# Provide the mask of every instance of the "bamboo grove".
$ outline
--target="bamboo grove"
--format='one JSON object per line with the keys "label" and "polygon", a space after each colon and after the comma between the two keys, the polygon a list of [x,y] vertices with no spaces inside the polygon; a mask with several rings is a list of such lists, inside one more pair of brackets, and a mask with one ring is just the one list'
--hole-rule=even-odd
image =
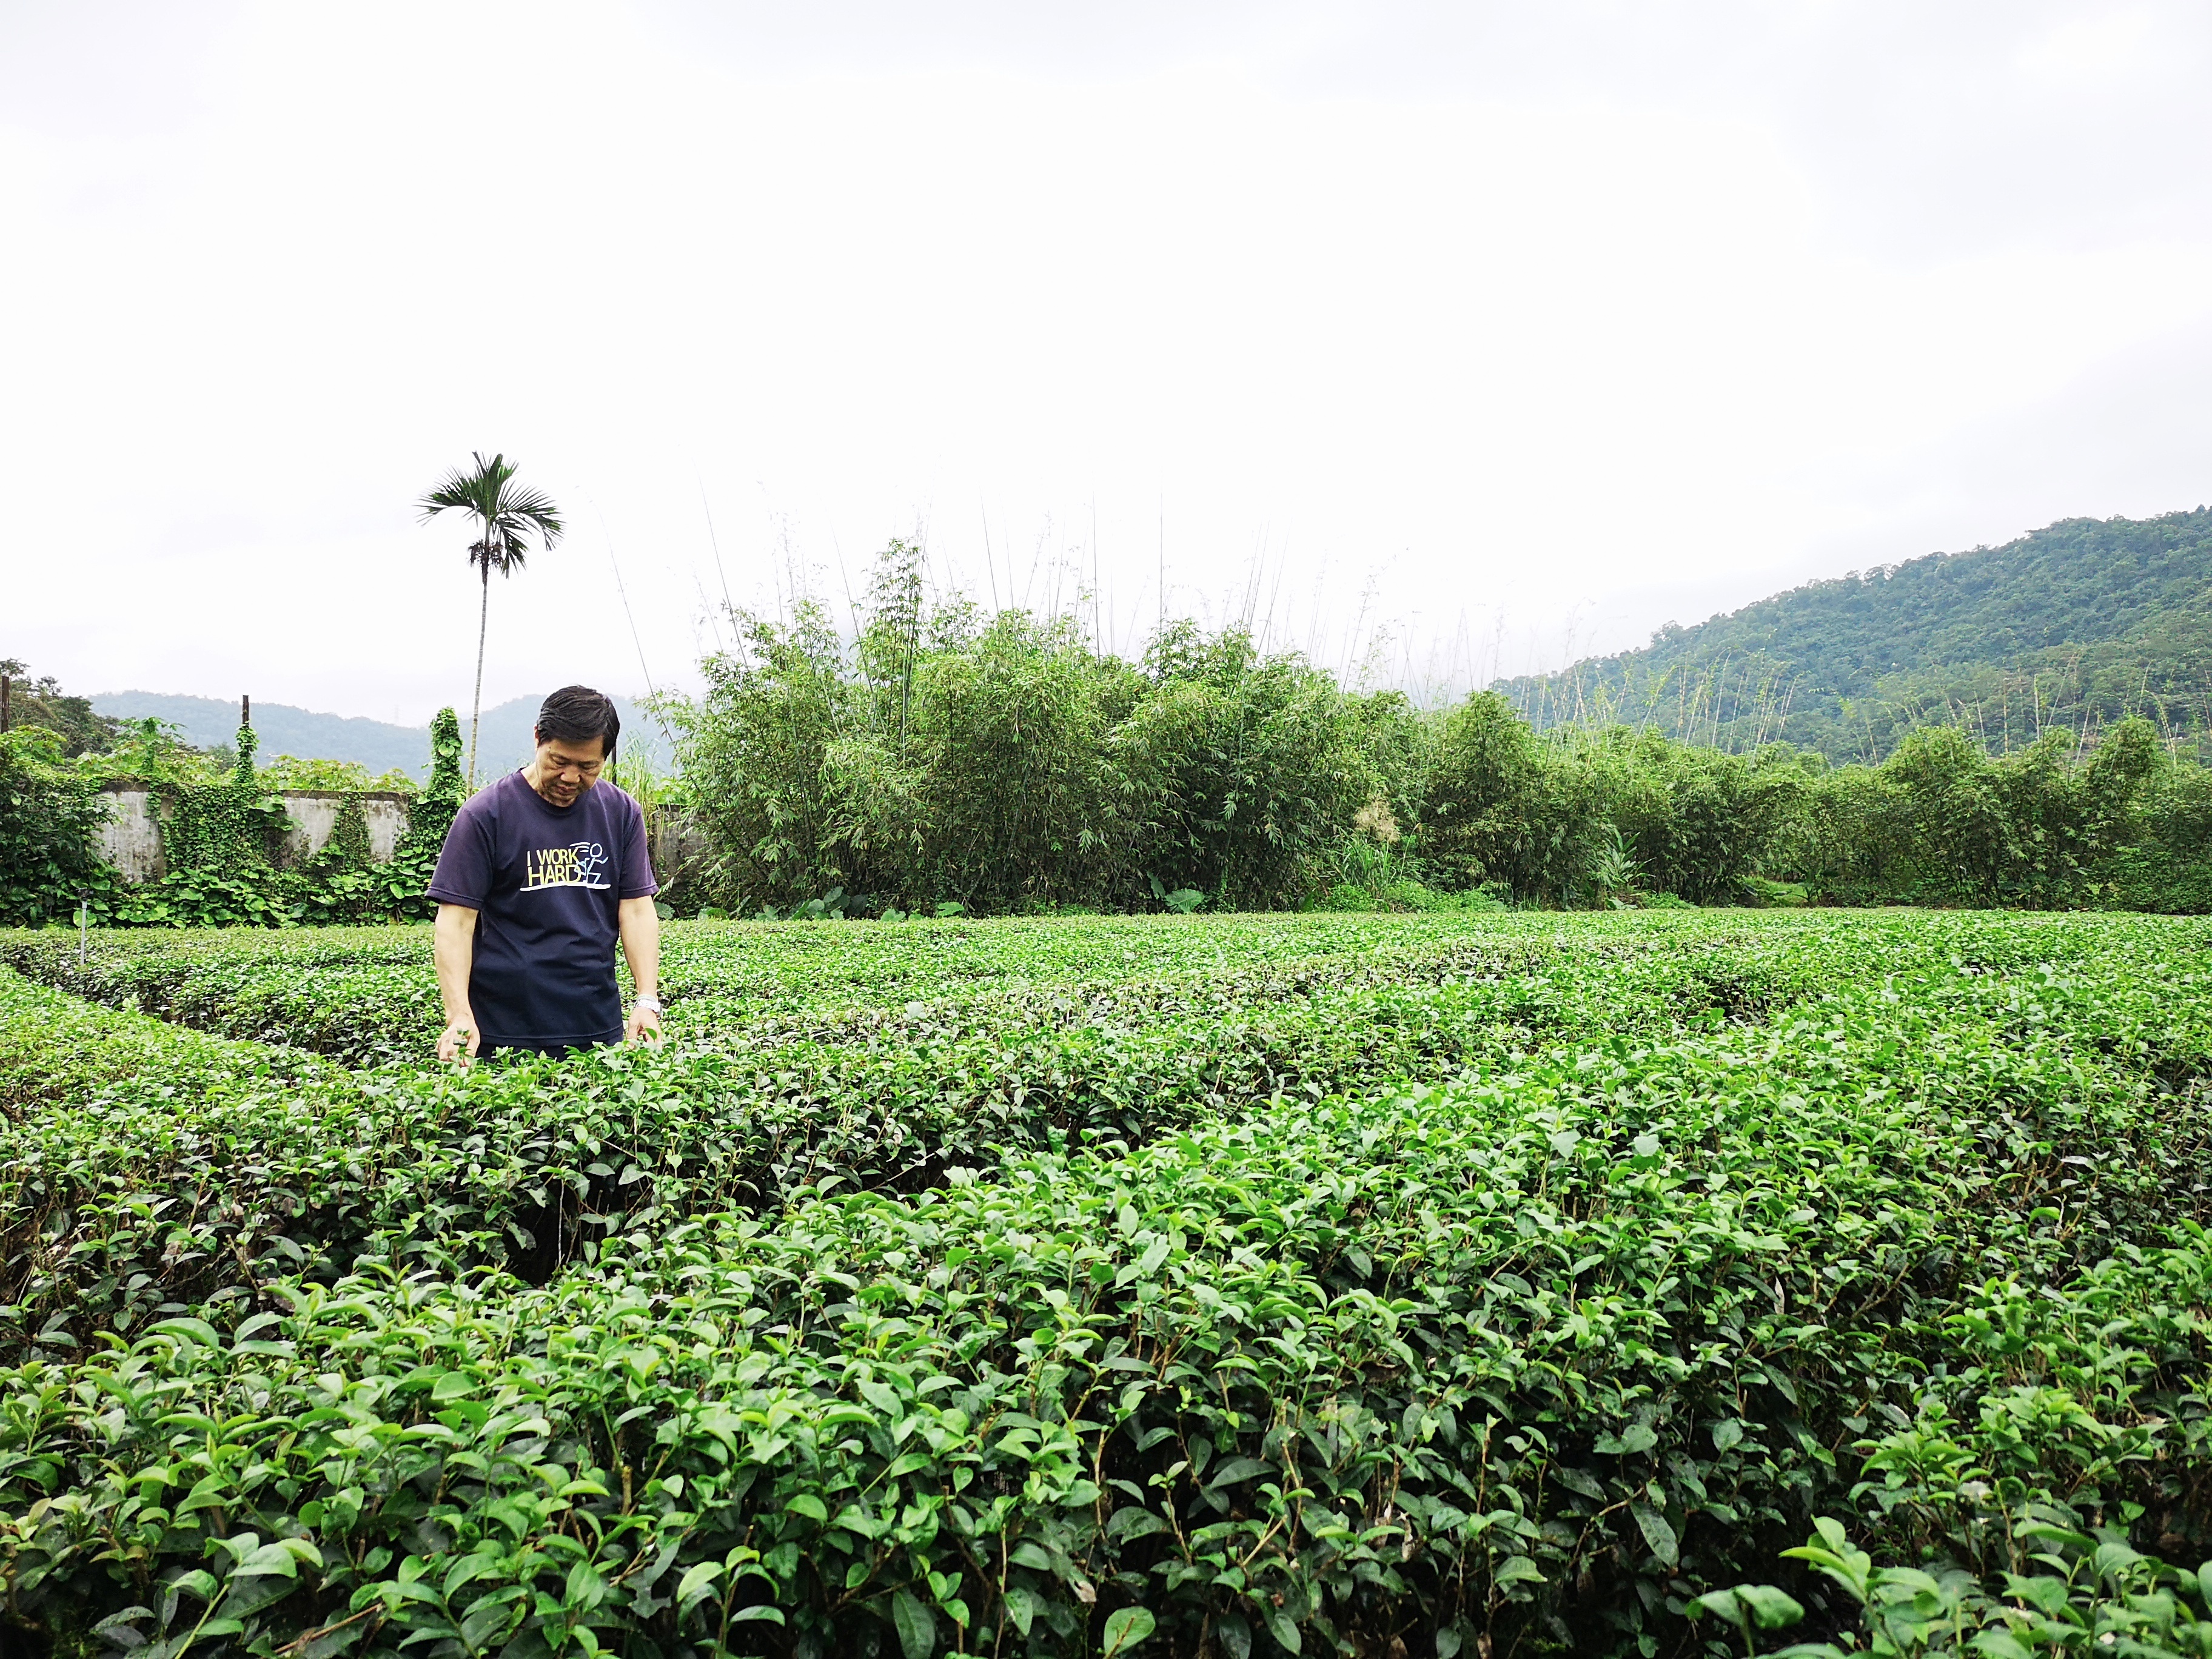
{"label": "bamboo grove", "polygon": [[2142,720],[2118,722],[2092,746],[2056,730],[2018,752],[1993,756],[1954,725],[1911,732],[1879,765],[1832,764],[1812,752],[1771,742],[1740,754],[1624,724],[1575,723],[1539,732],[1498,692],[1425,712],[1395,691],[1352,690],[1294,654],[1265,654],[1246,633],[1166,623],[1133,661],[1101,651],[1079,623],[926,599],[914,550],[894,544],[849,629],[807,601],[785,623],[739,614],[739,643],[706,659],[704,695],[666,705],[680,732],[686,795],[714,855],[682,895],[690,908],[786,915],[807,903],[857,915],[950,905],[975,913],[1157,908],[1170,897],[1235,909],[1343,905],[1885,902],[2202,910],[2212,899],[2212,872],[2203,862],[2212,820],[2212,777]]}

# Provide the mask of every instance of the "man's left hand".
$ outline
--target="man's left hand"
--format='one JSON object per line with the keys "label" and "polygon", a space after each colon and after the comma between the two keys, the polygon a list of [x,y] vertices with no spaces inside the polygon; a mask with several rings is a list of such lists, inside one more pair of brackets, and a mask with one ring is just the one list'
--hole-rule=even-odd
{"label": "man's left hand", "polygon": [[660,1015],[657,1011],[645,1007],[636,1007],[631,1012],[626,1023],[624,1035],[626,1042],[647,1041],[656,1042],[661,1042]]}

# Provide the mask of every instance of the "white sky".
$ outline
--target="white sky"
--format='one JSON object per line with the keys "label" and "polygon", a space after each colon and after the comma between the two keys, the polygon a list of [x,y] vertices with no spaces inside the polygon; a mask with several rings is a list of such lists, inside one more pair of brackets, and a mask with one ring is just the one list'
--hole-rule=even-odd
{"label": "white sky", "polygon": [[1385,678],[1462,683],[1617,647],[1813,576],[2008,537],[2066,514],[2149,514],[2203,501],[2212,449],[2212,8],[2193,3],[1530,0],[1530,3],[1018,3],[222,5],[0,0],[0,649],[84,692],[133,688],[258,698],[412,722],[470,694],[477,599],[459,523],[417,524],[410,503],[471,449],[504,450],[568,511],[571,536],[493,593],[486,702],[576,678],[629,693],[644,680],[609,568],[612,542],[653,678],[687,684],[719,588],[702,493],[737,600],[774,610],[798,576],[838,601],[888,535],[922,533],[939,574],[1042,605],[1100,574],[1110,642],[1129,648],[1166,603],[1217,622],[1247,607],[1328,665],[1382,661]]}

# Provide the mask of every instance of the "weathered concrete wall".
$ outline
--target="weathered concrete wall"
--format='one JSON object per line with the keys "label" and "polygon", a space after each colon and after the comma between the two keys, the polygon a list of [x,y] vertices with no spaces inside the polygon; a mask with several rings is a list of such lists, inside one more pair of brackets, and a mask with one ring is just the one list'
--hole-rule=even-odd
{"label": "weathered concrete wall", "polygon": [[[167,873],[160,833],[161,798],[159,791],[126,781],[104,786],[111,816],[101,834],[101,854],[130,880],[144,882]],[[293,827],[283,845],[283,862],[295,865],[320,850],[331,840],[345,794],[340,792],[286,791],[281,795]],[[373,860],[389,860],[406,826],[408,795],[378,791],[361,795]]]}
{"label": "weathered concrete wall", "polygon": [[[119,780],[103,787],[111,811],[101,835],[101,855],[132,882],[155,879],[167,872],[160,831],[161,792],[139,783]],[[281,862],[292,866],[322,849],[330,841],[346,795],[335,791],[286,791],[281,795],[293,827],[283,845]],[[708,849],[704,832],[690,817],[667,810],[647,814],[653,865],[665,887],[703,860]],[[406,827],[409,795],[378,791],[361,795],[373,860],[388,861]]]}
{"label": "weathered concrete wall", "polygon": [[125,784],[109,784],[103,792],[110,807],[109,820],[101,831],[101,855],[129,880],[142,881],[156,878],[166,872],[155,796],[146,789]]}
{"label": "weathered concrete wall", "polygon": [[[341,792],[290,791],[283,793],[285,808],[295,826],[286,838],[284,863],[297,864],[327,845],[347,795]],[[390,860],[406,826],[406,797],[397,793],[365,793],[361,797],[372,859],[379,862]]]}

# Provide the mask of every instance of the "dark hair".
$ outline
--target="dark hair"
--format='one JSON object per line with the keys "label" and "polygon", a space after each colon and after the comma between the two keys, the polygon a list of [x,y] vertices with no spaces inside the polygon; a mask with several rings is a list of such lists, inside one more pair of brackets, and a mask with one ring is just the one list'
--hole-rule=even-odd
{"label": "dark hair", "polygon": [[535,723],[538,742],[557,740],[579,744],[594,738],[604,738],[605,759],[613,760],[620,728],[620,717],[612,702],[597,690],[582,685],[568,685],[550,694],[542,703]]}

